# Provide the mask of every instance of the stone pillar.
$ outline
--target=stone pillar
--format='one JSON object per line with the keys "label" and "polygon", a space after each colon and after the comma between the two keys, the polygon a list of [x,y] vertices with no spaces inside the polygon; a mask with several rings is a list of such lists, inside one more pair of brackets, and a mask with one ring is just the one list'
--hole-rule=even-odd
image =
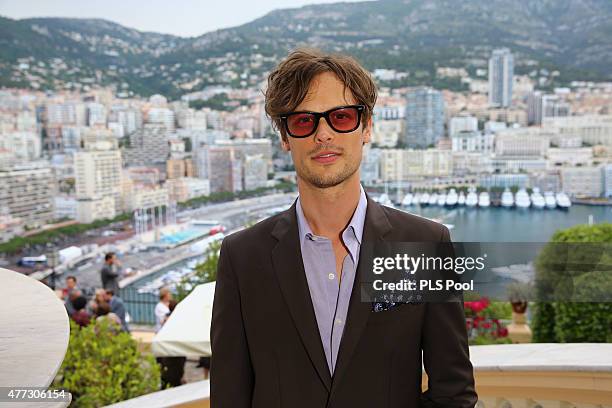
{"label": "stone pillar", "polygon": [[526,322],[526,313],[517,313],[513,311],[512,314],[512,323],[508,327],[508,337],[511,339],[512,343],[530,343],[532,338],[532,333],[529,327]]}

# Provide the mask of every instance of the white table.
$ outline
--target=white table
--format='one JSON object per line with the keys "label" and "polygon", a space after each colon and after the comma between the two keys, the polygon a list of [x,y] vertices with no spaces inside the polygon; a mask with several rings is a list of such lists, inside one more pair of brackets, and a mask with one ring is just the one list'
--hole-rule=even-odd
{"label": "white table", "polygon": [[[20,273],[0,268],[0,387],[49,387],[60,367],[68,346],[70,329],[66,310],[62,302],[50,288],[39,282]],[[16,406],[21,408],[40,407],[42,403],[47,408],[66,407],[70,402],[50,403],[52,402],[0,402],[0,408]]]}

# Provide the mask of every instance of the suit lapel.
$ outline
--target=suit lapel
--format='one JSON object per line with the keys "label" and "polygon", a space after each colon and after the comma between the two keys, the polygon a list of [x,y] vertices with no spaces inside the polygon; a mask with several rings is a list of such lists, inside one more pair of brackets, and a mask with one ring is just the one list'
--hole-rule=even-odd
{"label": "suit lapel", "polygon": [[[345,328],[340,345],[337,362],[335,367],[331,395],[348,368],[353,355],[370,316],[372,306],[370,302],[361,302],[361,286],[362,278],[365,274],[366,262],[364,262],[365,255],[360,256],[351,295]],[[383,236],[390,231],[392,227],[382,207],[368,197],[368,202],[362,239],[362,250],[365,243],[371,243],[383,240]]]}
{"label": "suit lapel", "polygon": [[291,208],[284,212],[280,217],[271,234],[279,241],[272,251],[272,260],[275,272],[282,292],[295,325],[310,358],[321,380],[329,392],[331,388],[331,377],[321,341],[304,269],[299,238],[295,201]]}

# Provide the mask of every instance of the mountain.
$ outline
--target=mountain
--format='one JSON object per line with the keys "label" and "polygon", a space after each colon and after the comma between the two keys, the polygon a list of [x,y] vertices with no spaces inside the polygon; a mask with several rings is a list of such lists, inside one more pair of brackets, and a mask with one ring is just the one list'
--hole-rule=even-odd
{"label": "mountain", "polygon": [[277,10],[242,26],[210,32],[198,37],[186,38],[134,30],[105,20],[85,19],[43,18],[16,20],[0,17],[0,85],[30,87],[33,82],[40,88],[77,87],[92,83],[117,84],[120,89],[143,95],[162,93],[174,98],[212,84],[225,84],[238,87],[257,84],[265,78],[264,74],[291,49],[302,44],[353,54],[370,69],[387,68],[410,73],[398,85],[427,84],[442,87],[462,87],[460,81],[437,77],[436,67],[465,67],[472,75],[477,68],[486,68],[491,49],[504,46],[515,52],[515,72],[548,77],[548,86],[565,84],[572,80],[612,80],[612,3],[608,0],[440,0],[380,0],[365,2],[324,4]]}

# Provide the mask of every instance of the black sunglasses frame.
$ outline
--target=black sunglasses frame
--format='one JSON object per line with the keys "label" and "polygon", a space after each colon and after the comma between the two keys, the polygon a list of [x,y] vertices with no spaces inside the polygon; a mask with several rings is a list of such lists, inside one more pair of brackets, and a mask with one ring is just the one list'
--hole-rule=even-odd
{"label": "black sunglasses frame", "polygon": [[[279,116],[288,135],[294,138],[305,138],[310,136],[315,133],[318,127],[321,117],[325,118],[326,121],[330,128],[339,133],[349,133],[355,131],[360,126],[362,113],[366,110],[366,105],[346,105],[336,107],[324,112],[302,111],[289,112],[284,114],[279,115]],[[334,111],[349,108],[355,108],[357,111],[357,122],[355,128],[348,130],[339,130],[334,127],[330,120],[329,115]],[[315,119],[314,126],[311,132],[302,136],[295,136],[290,132],[288,124],[288,118],[296,114],[309,114],[313,115]]]}

